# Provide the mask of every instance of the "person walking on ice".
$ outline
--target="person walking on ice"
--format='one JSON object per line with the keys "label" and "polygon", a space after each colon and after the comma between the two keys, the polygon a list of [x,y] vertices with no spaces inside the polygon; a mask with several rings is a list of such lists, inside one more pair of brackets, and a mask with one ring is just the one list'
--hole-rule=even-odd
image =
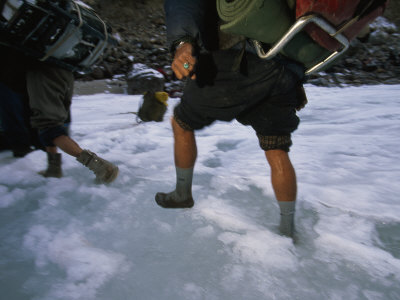
{"label": "person walking on ice", "polygon": [[156,194],[155,200],[159,206],[166,208],[191,208],[194,204],[191,188],[193,174],[197,153],[195,131],[210,125],[216,120],[229,121],[236,119],[242,124],[252,126],[259,140],[259,144],[270,166],[272,184],[280,209],[280,233],[292,238],[294,230],[294,218],[297,188],[296,175],[288,154],[292,142],[291,135],[300,123],[295,111],[305,105],[306,99],[302,85],[304,70],[301,64],[280,57],[272,60],[262,60],[256,54],[254,49],[243,37],[224,34],[218,31],[219,20],[216,12],[215,1],[193,1],[165,0],[165,8],[168,40],[173,56],[172,69],[178,79],[188,78],[181,101],[174,109],[174,114],[171,120],[174,138],[174,153],[176,172],[176,187],[172,192],[166,193],[160,192]]}

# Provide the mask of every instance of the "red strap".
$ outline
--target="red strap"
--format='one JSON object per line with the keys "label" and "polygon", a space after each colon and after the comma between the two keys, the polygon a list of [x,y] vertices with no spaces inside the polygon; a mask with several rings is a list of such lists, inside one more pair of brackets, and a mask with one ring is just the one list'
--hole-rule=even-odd
{"label": "red strap", "polygon": [[360,1],[360,0],[301,0],[296,0],[296,19],[304,15],[311,13],[315,13],[323,17],[333,25],[336,26],[347,20],[351,19]]}
{"label": "red strap", "polygon": [[[361,1],[359,0],[296,0],[296,19],[308,14],[316,14],[322,17],[331,24],[339,29],[341,25],[352,19]],[[379,16],[383,14],[385,8],[389,1],[387,0],[384,4],[378,7],[343,31],[343,34],[350,40],[357,36],[357,35],[366,25]],[[310,36],[314,40],[323,47],[331,51],[339,50],[340,46],[338,42],[317,26],[313,24],[308,24],[305,29]]]}

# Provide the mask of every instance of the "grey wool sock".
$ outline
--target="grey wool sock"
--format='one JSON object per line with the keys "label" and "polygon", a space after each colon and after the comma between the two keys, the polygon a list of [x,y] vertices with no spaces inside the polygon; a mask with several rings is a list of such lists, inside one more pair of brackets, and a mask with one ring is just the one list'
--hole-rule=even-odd
{"label": "grey wool sock", "polygon": [[158,205],[165,208],[188,208],[193,207],[194,203],[192,196],[192,188],[193,168],[182,168],[176,167],[176,186],[175,190],[169,193],[156,193],[155,199]]}
{"label": "grey wool sock", "polygon": [[177,195],[179,199],[175,199],[178,201],[187,199],[187,198],[192,196],[192,184],[193,172],[194,168],[182,168],[176,167],[176,188],[175,190]]}
{"label": "grey wool sock", "polygon": [[280,209],[280,216],[281,216],[279,229],[281,234],[289,237],[293,237],[294,229],[294,218],[296,201],[278,201],[278,202]]}

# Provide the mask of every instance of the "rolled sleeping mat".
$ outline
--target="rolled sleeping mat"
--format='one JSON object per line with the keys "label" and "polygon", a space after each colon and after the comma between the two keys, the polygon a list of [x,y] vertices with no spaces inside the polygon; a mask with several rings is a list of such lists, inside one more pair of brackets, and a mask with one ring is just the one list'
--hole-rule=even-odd
{"label": "rolled sleeping mat", "polygon": [[221,30],[228,33],[243,35],[249,38],[264,42],[269,44],[273,43],[283,36],[293,23],[289,9],[285,1],[277,0],[271,0],[267,1],[263,0],[217,0],[217,6],[218,14],[224,23],[221,27]]}

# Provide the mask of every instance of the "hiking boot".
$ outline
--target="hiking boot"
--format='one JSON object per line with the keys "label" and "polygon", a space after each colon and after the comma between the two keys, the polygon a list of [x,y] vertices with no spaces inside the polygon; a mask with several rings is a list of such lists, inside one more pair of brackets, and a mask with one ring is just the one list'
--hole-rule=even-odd
{"label": "hiking boot", "polygon": [[53,153],[45,152],[47,153],[48,165],[47,169],[39,172],[37,173],[45,177],[49,177],[60,178],[63,176],[61,166],[61,153]]}
{"label": "hiking boot", "polygon": [[155,197],[155,200],[158,205],[164,208],[189,208],[193,207],[194,203],[194,201],[192,197],[191,196],[186,199],[180,199],[180,198],[174,190],[173,192],[167,193],[157,193]]}
{"label": "hiking boot", "polygon": [[83,150],[77,158],[77,160],[92,171],[93,171],[96,176],[96,181],[99,183],[110,183],[115,180],[118,175],[119,171],[118,167],[111,163],[99,157],[94,153],[88,150]]}

